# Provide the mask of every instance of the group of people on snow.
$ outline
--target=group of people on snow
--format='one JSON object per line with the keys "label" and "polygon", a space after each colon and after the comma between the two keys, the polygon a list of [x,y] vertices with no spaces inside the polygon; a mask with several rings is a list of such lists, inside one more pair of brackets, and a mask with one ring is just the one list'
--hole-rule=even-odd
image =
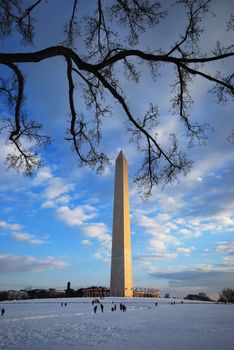
{"label": "group of people on snow", "polygon": [[[93,307],[93,311],[96,315],[98,308],[98,305],[101,305],[100,306],[100,310],[103,314],[104,310],[104,306],[100,301],[99,299],[95,299],[91,301]],[[125,312],[127,309],[126,305],[125,305],[122,303],[120,303],[119,307],[120,311],[121,311]],[[113,304],[111,308],[111,311],[116,311],[117,309],[117,307],[112,300],[112,304]],[[67,302],[61,302],[61,306],[65,306],[65,307],[67,306]],[[4,313],[5,311],[4,309],[1,310],[4,310],[4,311],[1,311]],[[98,304],[97,306],[94,304]]]}
{"label": "group of people on snow", "polygon": [[[122,303],[121,302],[119,306],[120,310],[121,311],[125,312],[127,309],[126,305]],[[116,303],[115,305],[113,301],[112,304],[114,304],[114,306],[111,307],[111,311],[116,311],[117,309]],[[101,312],[104,312],[104,306],[103,304],[99,302],[100,306]],[[98,307],[96,304],[93,309],[93,310],[96,315]],[[94,305],[94,303],[92,300],[92,305]]]}

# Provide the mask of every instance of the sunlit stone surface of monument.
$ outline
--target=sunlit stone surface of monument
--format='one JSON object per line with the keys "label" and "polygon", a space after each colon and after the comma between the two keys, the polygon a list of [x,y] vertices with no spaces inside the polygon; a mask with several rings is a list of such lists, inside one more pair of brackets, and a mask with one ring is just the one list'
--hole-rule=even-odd
{"label": "sunlit stone surface of monument", "polygon": [[114,203],[113,228],[112,239],[112,249],[111,272],[111,277],[110,290],[111,296],[132,297],[133,293],[132,286],[132,268],[131,245],[130,223],[129,206],[128,179],[128,167],[126,159],[122,151],[121,151],[116,159],[115,178]]}

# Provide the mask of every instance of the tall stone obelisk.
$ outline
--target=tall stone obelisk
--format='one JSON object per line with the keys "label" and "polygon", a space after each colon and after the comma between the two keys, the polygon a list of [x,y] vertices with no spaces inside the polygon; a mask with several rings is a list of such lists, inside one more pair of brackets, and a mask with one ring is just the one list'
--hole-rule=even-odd
{"label": "tall stone obelisk", "polygon": [[130,223],[129,204],[128,181],[128,168],[127,161],[122,151],[121,151],[116,159],[115,178],[114,203],[113,225],[112,242],[111,278],[110,287],[110,296],[131,297],[133,296],[132,283],[132,267],[131,246]]}

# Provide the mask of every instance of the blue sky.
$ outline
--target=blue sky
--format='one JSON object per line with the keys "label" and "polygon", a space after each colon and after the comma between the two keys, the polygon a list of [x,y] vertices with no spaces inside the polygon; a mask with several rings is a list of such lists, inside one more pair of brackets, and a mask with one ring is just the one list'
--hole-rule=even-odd
{"label": "blue sky", "polygon": [[[214,95],[206,93],[212,85],[196,78],[190,88],[194,102],[191,109],[191,118],[200,121],[207,121],[214,127],[206,146],[196,147],[190,150],[190,156],[194,163],[191,172],[185,177],[180,177],[178,182],[163,189],[155,187],[151,200],[145,203],[132,180],[140,163],[140,156],[125,131],[124,112],[107,94],[106,98],[113,110],[113,116],[103,121],[103,137],[101,148],[107,151],[112,162],[101,177],[90,169],[78,167],[75,155],[71,152],[69,144],[64,140],[69,114],[65,65],[62,59],[54,59],[39,64],[20,65],[27,76],[26,93],[26,105],[31,117],[43,123],[45,132],[53,135],[54,143],[40,154],[45,165],[34,177],[28,178],[12,170],[7,171],[3,162],[10,146],[4,143],[4,134],[0,135],[1,150],[0,159],[0,235],[1,239],[0,258],[0,289],[16,289],[28,287],[53,287],[64,289],[70,279],[73,289],[90,285],[109,285],[114,181],[114,163],[119,151],[123,150],[128,161],[129,173],[133,267],[133,285],[137,287],[155,287],[172,295],[183,296],[191,292],[203,291],[213,295],[226,287],[234,287],[234,250],[233,233],[234,229],[233,144],[228,143],[226,139],[233,128],[233,107],[230,102],[223,106],[216,104]],[[161,76],[156,83],[152,81],[146,65],[141,65],[142,80],[140,84],[135,85],[122,77],[121,83],[133,111],[142,115],[152,100],[160,106],[160,124],[156,130],[161,143],[167,145],[170,132],[178,132],[181,147],[186,150],[187,144],[176,115],[170,112],[170,95],[173,72],[166,66],[161,68]],[[57,21],[52,15],[47,21],[46,16],[58,2],[48,1],[47,6],[37,12],[38,18],[36,26],[41,35],[36,35],[33,51],[62,41],[61,26],[70,10],[67,2],[59,1]],[[226,20],[234,9],[231,1],[213,1],[212,9],[216,12],[217,17],[207,16],[207,29],[201,39],[202,48],[212,49],[213,44],[217,39],[229,44],[233,41],[233,34],[224,32]],[[175,8],[162,26],[143,34],[138,47],[167,48],[177,37],[177,31],[184,26],[184,16]],[[19,39],[16,34],[1,43],[2,51],[29,51],[33,49],[20,46]],[[233,64],[229,61],[213,65],[209,70],[228,70]],[[77,95],[77,109],[85,110],[79,89]],[[93,2],[81,2],[81,12]],[[9,113],[0,106],[1,115]],[[88,115],[93,111],[84,111]]]}

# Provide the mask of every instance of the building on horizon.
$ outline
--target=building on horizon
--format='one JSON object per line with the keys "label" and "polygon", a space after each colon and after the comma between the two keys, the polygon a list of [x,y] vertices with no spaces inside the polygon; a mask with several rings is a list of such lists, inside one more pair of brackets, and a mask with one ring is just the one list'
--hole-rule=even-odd
{"label": "building on horizon", "polygon": [[159,289],[151,288],[134,288],[133,293],[133,297],[137,297],[152,298],[160,298],[160,291]]}

